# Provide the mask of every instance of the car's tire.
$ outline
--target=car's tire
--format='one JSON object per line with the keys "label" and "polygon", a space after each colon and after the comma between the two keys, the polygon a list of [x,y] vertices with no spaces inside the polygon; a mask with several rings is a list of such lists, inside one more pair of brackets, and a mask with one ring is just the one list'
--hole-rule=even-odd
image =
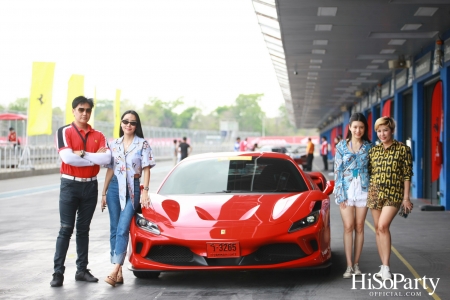
{"label": "car's tire", "polygon": [[141,279],[155,279],[159,277],[160,273],[159,271],[133,271],[134,276]]}

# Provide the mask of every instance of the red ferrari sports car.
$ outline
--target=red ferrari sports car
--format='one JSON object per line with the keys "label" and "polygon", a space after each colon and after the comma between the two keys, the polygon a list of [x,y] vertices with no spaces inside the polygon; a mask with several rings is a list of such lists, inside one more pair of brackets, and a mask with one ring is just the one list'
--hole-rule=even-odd
{"label": "red ferrari sports car", "polygon": [[304,268],[316,268],[328,271],[331,264],[330,233],[330,196],[335,182],[326,180],[320,172],[305,173],[289,156],[280,153],[234,152],[232,153],[211,153],[191,156],[179,163],[167,176],[156,193],[150,195],[151,207],[135,215],[130,228],[131,241],[130,268],[138,278],[147,278],[158,277],[161,271],[204,270],[238,270]]}

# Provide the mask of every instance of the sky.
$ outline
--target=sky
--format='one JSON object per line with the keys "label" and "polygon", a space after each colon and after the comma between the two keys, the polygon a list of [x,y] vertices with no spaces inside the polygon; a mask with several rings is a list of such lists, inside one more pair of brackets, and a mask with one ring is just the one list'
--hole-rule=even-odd
{"label": "sky", "polygon": [[53,106],[64,109],[67,98],[68,81],[73,74],[84,75],[86,97],[93,97],[95,90],[97,99],[115,99],[116,88],[121,90],[121,99],[133,101],[139,108],[153,96],[168,102],[182,97],[186,106],[196,106],[208,113],[218,106],[232,105],[239,94],[265,94],[260,104],[267,117],[277,116],[279,106],[285,103],[250,0],[107,0],[79,0],[75,1],[61,0],[2,0],[0,4],[0,72],[1,105],[6,105],[18,98],[30,97],[32,63],[36,61],[56,63],[53,87]]}

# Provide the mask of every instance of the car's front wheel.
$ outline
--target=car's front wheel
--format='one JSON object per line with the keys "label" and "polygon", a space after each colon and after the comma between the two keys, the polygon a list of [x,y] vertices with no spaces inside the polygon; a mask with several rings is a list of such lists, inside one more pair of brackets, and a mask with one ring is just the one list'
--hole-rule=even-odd
{"label": "car's front wheel", "polygon": [[154,279],[159,277],[160,273],[161,272],[155,271],[133,271],[133,273],[137,278],[144,279]]}

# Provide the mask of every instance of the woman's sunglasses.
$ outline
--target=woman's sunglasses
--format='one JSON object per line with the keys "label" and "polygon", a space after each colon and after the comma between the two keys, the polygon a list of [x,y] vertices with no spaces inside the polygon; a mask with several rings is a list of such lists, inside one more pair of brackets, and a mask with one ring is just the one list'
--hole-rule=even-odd
{"label": "woman's sunglasses", "polygon": [[137,122],[133,121],[129,122],[131,121],[126,120],[122,120],[122,122],[125,126],[126,125],[130,124],[132,126],[136,126],[137,124]]}
{"label": "woman's sunglasses", "polygon": [[82,114],[86,111],[87,114],[88,112],[88,114],[92,112],[92,108],[84,108],[80,107],[76,110],[78,110],[78,112]]}

